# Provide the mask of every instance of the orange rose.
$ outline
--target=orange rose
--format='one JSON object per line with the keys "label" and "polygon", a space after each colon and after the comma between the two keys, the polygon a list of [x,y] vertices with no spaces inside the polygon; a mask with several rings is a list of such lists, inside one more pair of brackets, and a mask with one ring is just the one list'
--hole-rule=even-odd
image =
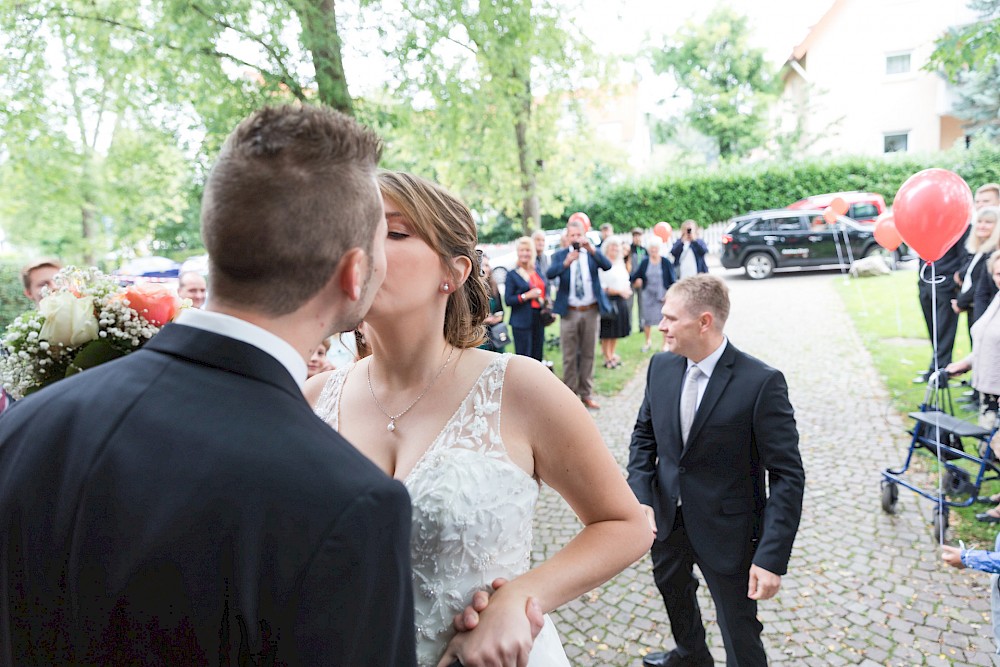
{"label": "orange rose", "polygon": [[131,308],[141,315],[152,325],[160,327],[174,319],[180,310],[181,303],[179,298],[170,290],[160,285],[147,283],[130,285],[126,290],[124,296],[128,301]]}

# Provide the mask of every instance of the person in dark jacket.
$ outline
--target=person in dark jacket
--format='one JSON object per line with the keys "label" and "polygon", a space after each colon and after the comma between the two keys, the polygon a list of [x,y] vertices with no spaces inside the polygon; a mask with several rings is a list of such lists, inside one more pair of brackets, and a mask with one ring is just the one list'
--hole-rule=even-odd
{"label": "person in dark jacket", "polygon": [[674,269],[678,279],[680,279],[701,273],[707,273],[708,269],[705,257],[708,251],[707,245],[700,237],[700,230],[695,220],[688,220],[681,224],[680,237],[673,245],[670,253],[674,260]]}
{"label": "person in dark jacket", "polygon": [[536,271],[536,250],[532,239],[528,237],[520,237],[515,244],[518,260],[517,266],[507,274],[505,286],[505,301],[511,312],[509,321],[513,334],[516,354],[528,356],[541,361],[544,341],[544,327],[540,318],[540,313],[545,301],[546,289],[546,282],[544,277]]}
{"label": "person in dark jacket", "polygon": [[0,665],[193,665],[246,663],[304,665],[416,665],[410,547],[410,500],[404,484],[391,479],[313,413],[301,390],[307,374],[306,356],[326,335],[353,328],[363,317],[384,278],[386,223],[376,177],[380,141],[374,133],[332,109],[309,105],[265,108],[242,122],[226,141],[205,185],[200,219],[213,283],[205,310],[188,309],[135,353],[52,384],[14,404],[0,422]]}

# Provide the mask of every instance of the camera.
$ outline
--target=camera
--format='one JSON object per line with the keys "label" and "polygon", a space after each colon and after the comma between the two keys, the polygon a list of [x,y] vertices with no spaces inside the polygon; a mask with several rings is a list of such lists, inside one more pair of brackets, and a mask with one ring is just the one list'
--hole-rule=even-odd
{"label": "camera", "polygon": [[581,243],[577,241],[573,241],[575,242],[572,242],[572,246],[575,251],[579,251],[581,246]]}

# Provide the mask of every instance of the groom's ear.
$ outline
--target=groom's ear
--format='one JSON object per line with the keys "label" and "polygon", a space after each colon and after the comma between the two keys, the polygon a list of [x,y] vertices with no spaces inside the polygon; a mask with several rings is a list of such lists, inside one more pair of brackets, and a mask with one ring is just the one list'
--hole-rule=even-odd
{"label": "groom's ear", "polygon": [[341,290],[346,297],[353,301],[359,300],[361,296],[367,258],[363,250],[359,248],[353,248],[344,254],[337,266],[335,279],[339,284]]}

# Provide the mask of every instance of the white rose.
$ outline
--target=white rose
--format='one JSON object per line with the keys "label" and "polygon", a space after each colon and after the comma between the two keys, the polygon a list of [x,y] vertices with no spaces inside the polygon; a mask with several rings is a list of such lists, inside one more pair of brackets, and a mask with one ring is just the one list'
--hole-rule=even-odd
{"label": "white rose", "polygon": [[45,318],[40,334],[40,338],[52,344],[61,344],[65,346],[75,347],[98,338],[98,322],[94,314],[93,297],[77,297],[68,292],[56,292],[43,298],[39,304],[39,311]]}

